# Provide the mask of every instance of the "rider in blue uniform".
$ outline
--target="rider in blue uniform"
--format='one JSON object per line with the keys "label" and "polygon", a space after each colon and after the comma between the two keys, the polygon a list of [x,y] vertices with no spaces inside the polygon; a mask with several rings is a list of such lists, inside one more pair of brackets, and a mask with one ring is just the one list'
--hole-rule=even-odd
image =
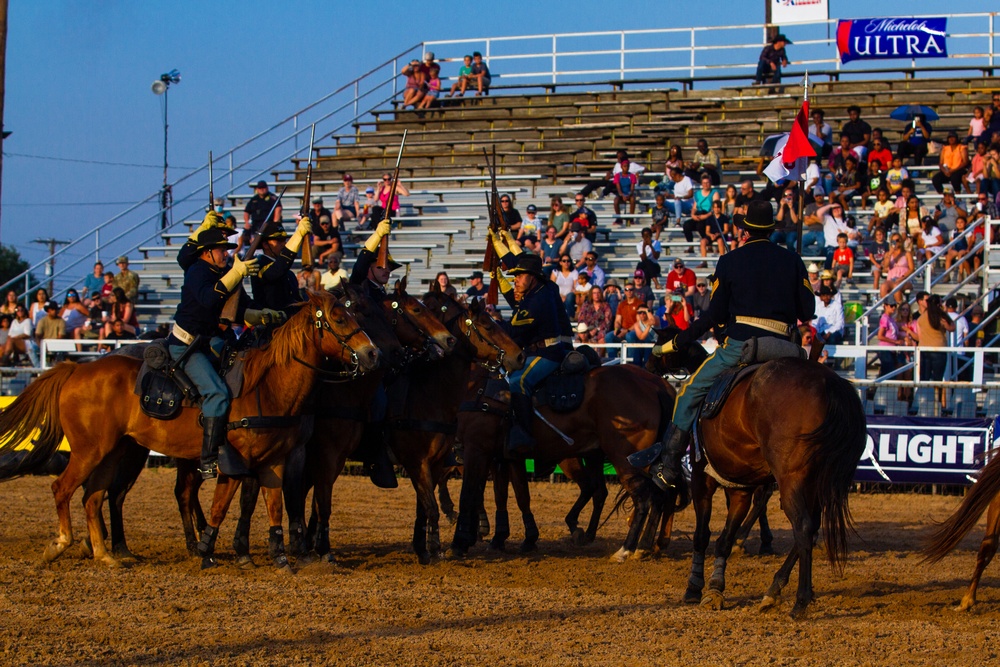
{"label": "rider in blue uniform", "polygon": [[544,276],[541,258],[533,253],[523,252],[509,231],[505,230],[497,234],[490,230],[490,237],[498,256],[514,278],[513,285],[504,278],[499,269],[494,272],[493,279],[498,281],[500,289],[513,311],[510,321],[512,339],[524,350],[526,361],[522,368],[510,374],[511,405],[514,417],[507,446],[508,455],[530,456],[536,444],[531,432],[534,412],[532,400],[533,391],[547,376],[557,370],[568,352],[572,350],[572,333],[570,323],[557,286]]}
{"label": "rider in blue uniform", "polygon": [[712,327],[725,332],[726,338],[681,387],[677,396],[672,421],[664,437],[664,444],[656,450],[639,452],[628,457],[631,463],[640,467],[647,465],[651,456],[656,455],[648,469],[654,482],[664,490],[673,486],[680,471],[680,461],[687,448],[700,405],[715,379],[725,370],[738,364],[744,343],[750,339],[771,336],[789,339],[798,321],[809,322],[814,316],[815,300],[804,264],[797,254],[770,242],[769,237],[776,225],[770,202],[752,201],[743,219],[737,219],[741,246],[718,259],[708,312],[690,327],[662,345],[654,347],[653,354],[661,355],[685,349]]}
{"label": "rider in blue uniform", "polygon": [[259,270],[256,276],[251,277],[251,284],[254,302],[264,307],[284,311],[290,315],[293,309],[292,305],[302,301],[297,278],[291,268],[303,241],[311,231],[311,222],[307,216],[299,220],[295,231],[290,238],[287,233],[280,225],[262,239],[263,256],[259,258]]}
{"label": "rider in blue uniform", "polygon": [[238,300],[236,318],[250,324],[262,324],[281,319],[281,314],[269,309],[257,310],[248,308],[251,302],[242,287],[243,279],[257,271],[257,258],[244,261],[234,256],[232,268],[228,264],[228,250],[237,246],[228,241],[228,230],[217,213],[211,210],[178,253],[178,262],[184,271],[184,281],[171,332],[167,339],[168,352],[175,361],[185,354],[191,345],[198,345],[188,356],[183,368],[202,396],[203,438],[200,471],[204,480],[216,477],[219,448],[226,438],[226,423],[231,400],[228,388],[218,373],[212,359],[221,349],[223,341],[220,318],[227,301],[233,294]]}

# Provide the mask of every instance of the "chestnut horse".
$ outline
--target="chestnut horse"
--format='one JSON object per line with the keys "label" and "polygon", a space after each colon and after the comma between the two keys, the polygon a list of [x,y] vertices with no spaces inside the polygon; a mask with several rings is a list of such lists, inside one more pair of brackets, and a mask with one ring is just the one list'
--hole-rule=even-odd
{"label": "chestnut horse", "polygon": [[[181,459],[196,459],[200,453],[202,437],[198,408],[186,408],[172,421],[153,420],[142,413],[133,389],[141,361],[126,356],[111,355],[86,364],[62,363],[33,382],[0,416],[0,433],[5,434],[0,453],[31,437],[35,428],[40,429],[29,461],[17,474],[27,471],[49,458],[65,435],[72,451],[69,465],[52,486],[59,518],[59,536],[45,549],[44,560],[53,561],[74,542],[68,504],[76,489],[85,483],[84,502],[93,557],[111,566],[120,564],[105,548],[101,512],[104,494],[114,477],[117,464],[132,443]],[[229,443],[251,469],[256,469],[264,487],[271,528],[271,551],[277,563],[283,556],[281,481],[285,455],[294,445],[299,429],[297,419],[316,379],[316,368],[324,356],[353,361],[364,371],[376,366],[379,352],[344,308],[327,295],[314,293],[296,315],[275,331],[270,345],[247,353],[242,394],[233,401],[230,416],[235,425],[243,421],[249,428],[238,427],[229,432]],[[238,481],[223,474],[218,479],[208,522],[202,566],[213,566],[214,537],[238,486]],[[262,416],[279,418],[274,426],[253,429],[255,419]]]}
{"label": "chestnut horse", "polygon": [[958,544],[977,524],[983,512],[988,510],[986,532],[979,549],[974,574],[957,610],[966,612],[976,604],[976,593],[982,573],[989,564],[996,553],[1000,534],[1000,456],[994,456],[981,471],[977,481],[970,489],[959,507],[952,516],[936,528],[930,537],[924,551],[926,555],[925,562],[936,563],[954,549]]}
{"label": "chestnut horse", "polygon": [[[677,493],[663,494],[627,461],[627,456],[652,445],[661,436],[673,406],[673,390],[660,378],[634,365],[617,365],[594,368],[586,374],[584,402],[571,413],[556,413],[547,407],[539,408],[544,417],[575,442],[571,445],[540,419],[535,418],[533,434],[537,442],[535,459],[552,463],[580,457],[596,452],[603,452],[614,466],[622,485],[622,491],[632,499],[636,510],[623,549],[634,553],[643,535],[652,535],[647,520],[657,524],[664,504],[676,502]],[[461,558],[475,542],[479,513],[490,463],[503,454],[503,435],[500,428],[501,414],[507,406],[501,401],[487,400],[493,410],[464,412],[459,415],[460,438],[464,446],[464,474],[459,506],[459,516],[452,544],[452,553]],[[597,524],[591,521],[594,532]],[[480,394],[477,387],[472,394]]]}
{"label": "chestnut horse", "polygon": [[[846,553],[847,530],[852,527],[847,496],[867,438],[864,412],[858,393],[851,383],[819,363],[798,358],[782,358],[767,362],[736,386],[716,417],[700,420],[699,446],[702,456],[693,456],[691,486],[696,518],[692,566],[684,601],[721,610],[724,599],[726,564],[739,529],[750,508],[755,488],[776,481],[782,507],[791,524],[795,543],[760,604],[761,611],[775,606],[796,562],[799,566],[799,582],[792,616],[802,615],[814,596],[812,585],[812,551],[818,532],[822,526],[829,561],[835,569],[842,569]],[[714,570],[704,595],[704,560],[710,537],[711,497],[720,484],[718,476],[737,488],[726,488],[729,508],[725,527],[716,542]],[[700,344],[694,344],[688,349],[660,357],[651,356],[648,365],[653,372],[663,373],[677,368],[698,366],[707,356]],[[667,341],[675,331],[658,331],[658,344]],[[714,471],[707,471],[709,461]]]}

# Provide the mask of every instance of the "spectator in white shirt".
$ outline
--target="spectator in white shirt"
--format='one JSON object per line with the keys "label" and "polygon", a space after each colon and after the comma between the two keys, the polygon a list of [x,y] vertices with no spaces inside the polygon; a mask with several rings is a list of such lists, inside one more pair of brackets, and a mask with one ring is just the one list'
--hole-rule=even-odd
{"label": "spectator in white shirt", "polygon": [[690,178],[684,174],[681,168],[677,166],[671,166],[669,175],[674,184],[673,193],[665,195],[667,198],[673,201],[675,215],[678,220],[685,214],[690,214],[694,200],[694,184]]}
{"label": "spectator in white shirt", "polygon": [[817,336],[828,345],[835,345],[843,343],[845,322],[844,317],[843,306],[834,301],[837,289],[825,285],[820,288],[817,294],[819,298],[815,313],[815,318],[812,322],[817,331]]}

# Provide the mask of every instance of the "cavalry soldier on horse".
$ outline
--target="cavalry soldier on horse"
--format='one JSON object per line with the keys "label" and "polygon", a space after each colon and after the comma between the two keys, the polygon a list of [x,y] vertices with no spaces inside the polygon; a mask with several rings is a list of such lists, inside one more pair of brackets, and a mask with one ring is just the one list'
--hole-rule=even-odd
{"label": "cavalry soldier on horse", "polygon": [[[396,488],[398,484],[393,466],[388,454],[387,432],[385,423],[388,400],[384,386],[377,391],[370,409],[369,422],[366,426],[361,446],[363,451],[358,453],[364,458],[364,467],[373,483],[380,488]],[[385,301],[387,295],[385,286],[388,282],[392,271],[401,266],[388,255],[385,267],[378,266],[377,253],[382,239],[391,233],[391,224],[388,219],[383,219],[366,241],[355,262],[349,282],[363,287],[369,296],[377,302]]]}
{"label": "cavalry soldier on horse", "polygon": [[664,445],[629,456],[630,462],[641,468],[647,466],[653,481],[664,490],[671,488],[679,474],[680,460],[688,446],[701,403],[717,377],[725,370],[736,366],[740,359],[744,342],[755,337],[777,337],[788,341],[798,321],[810,321],[814,316],[815,300],[803,262],[798,255],[769,241],[769,236],[776,226],[770,202],[751,202],[743,219],[739,221],[741,246],[719,258],[715,274],[708,313],[670,340],[653,348],[653,354],[659,356],[685,349],[713,327],[727,337],[681,387],[677,396],[672,421],[664,437]]}
{"label": "cavalry soldier on horse", "polygon": [[263,307],[285,311],[288,315],[292,305],[302,300],[297,279],[291,268],[303,241],[312,229],[309,217],[304,217],[299,220],[295,231],[290,238],[281,225],[264,237],[262,246],[264,255],[259,258],[259,272],[250,279],[254,301]]}
{"label": "cavalry soldier on horse", "polygon": [[229,296],[236,294],[239,302],[236,315],[248,324],[261,324],[284,319],[283,314],[268,309],[256,310],[248,308],[250,300],[241,287],[244,278],[257,272],[258,261],[255,257],[245,261],[234,256],[232,268],[228,266],[228,250],[237,247],[228,241],[228,230],[217,213],[210,211],[178,253],[178,263],[184,271],[184,281],[171,332],[167,339],[168,350],[173,361],[185,357],[184,370],[202,397],[203,441],[199,471],[204,479],[217,477],[218,452],[226,437],[226,425],[231,399],[228,388],[216,369],[211,357],[217,357],[224,342],[219,320]]}
{"label": "cavalry soldier on horse", "polygon": [[524,367],[510,374],[511,405],[514,417],[507,445],[507,455],[531,456],[535,445],[532,428],[534,410],[532,396],[535,389],[544,379],[557,370],[568,352],[572,350],[572,333],[570,323],[557,286],[545,277],[541,258],[533,253],[523,252],[509,231],[504,230],[498,235],[490,229],[490,238],[498,256],[514,278],[513,285],[504,278],[499,268],[495,270],[493,279],[498,281],[501,291],[513,310],[510,321],[511,337],[522,349],[526,357]]}

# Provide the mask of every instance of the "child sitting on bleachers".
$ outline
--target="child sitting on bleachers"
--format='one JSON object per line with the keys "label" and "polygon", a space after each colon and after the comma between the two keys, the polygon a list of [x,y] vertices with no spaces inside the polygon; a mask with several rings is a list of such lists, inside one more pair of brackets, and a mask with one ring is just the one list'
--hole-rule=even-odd
{"label": "child sitting on bleachers", "polygon": [[836,275],[836,286],[840,287],[844,280],[853,281],[854,252],[848,246],[848,235],[844,233],[837,234],[837,241],[838,245],[833,254],[832,268]]}

